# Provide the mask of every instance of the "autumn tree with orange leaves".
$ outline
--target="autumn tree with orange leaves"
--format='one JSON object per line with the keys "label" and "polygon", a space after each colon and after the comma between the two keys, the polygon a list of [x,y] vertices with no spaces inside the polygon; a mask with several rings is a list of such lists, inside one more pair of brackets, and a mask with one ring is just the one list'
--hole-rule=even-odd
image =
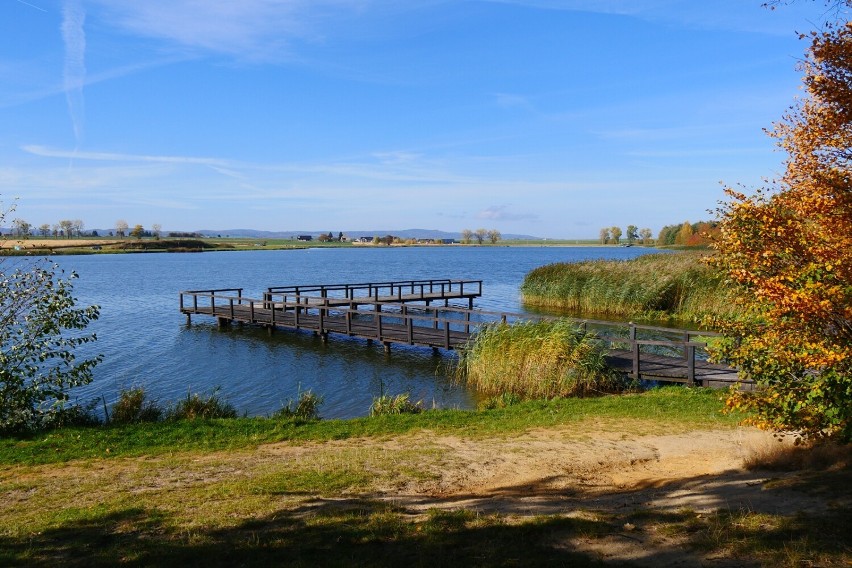
{"label": "autumn tree with orange leaves", "polygon": [[788,154],[784,177],[751,195],[727,188],[730,200],[719,209],[721,231],[714,244],[718,253],[712,261],[741,287],[742,318],[722,323],[727,338],[717,355],[735,364],[745,377],[753,379],[758,387],[752,392],[731,391],[727,406],[751,412],[749,422],[764,428],[795,434],[798,441],[830,438],[852,442],[852,170],[852,22],[839,21],[822,31],[803,36],[812,42],[802,67],[806,95],[794,105],[770,133]]}

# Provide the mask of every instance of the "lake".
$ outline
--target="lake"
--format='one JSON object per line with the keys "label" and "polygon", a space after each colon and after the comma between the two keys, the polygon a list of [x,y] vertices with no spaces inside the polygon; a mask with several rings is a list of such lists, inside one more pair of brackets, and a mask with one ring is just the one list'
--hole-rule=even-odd
{"label": "lake", "polygon": [[60,256],[56,260],[62,269],[79,273],[73,291],[80,305],[99,304],[102,316],[90,326],[99,340],[81,351],[81,355],[103,353],[104,361],[96,368],[94,382],[71,393],[82,402],[101,396],[111,405],[123,389],[139,386],[164,406],[186,396],[188,392],[206,394],[219,386],[222,397],[248,416],[271,414],[306,389],[325,397],[319,413],[325,418],[346,418],[366,415],[374,396],[407,393],[427,407],[473,408],[477,401],[474,394],[452,383],[446,371],[456,357],[451,351],[434,355],[430,349],[394,345],[389,355],[378,345],[368,345],[364,340],[335,336],[326,344],[309,333],[281,331],[270,336],[262,328],[232,326],[219,330],[214,319],[195,316],[190,326],[179,310],[179,291],[197,289],[244,288],[244,296],[259,298],[268,286],[443,278],[483,280],[483,294],[474,307],[492,310],[524,312],[519,291],[525,274],[541,265],[590,259],[626,259],[657,251],[635,247],[442,247],[313,248],[300,250]]}

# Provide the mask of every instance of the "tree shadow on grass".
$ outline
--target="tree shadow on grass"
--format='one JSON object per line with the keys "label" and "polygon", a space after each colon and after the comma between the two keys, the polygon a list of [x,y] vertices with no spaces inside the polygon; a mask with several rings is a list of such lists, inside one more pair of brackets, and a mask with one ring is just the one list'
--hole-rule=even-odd
{"label": "tree shadow on grass", "polygon": [[360,500],[344,500],[296,511],[280,511],[268,517],[244,522],[229,528],[174,529],[166,516],[157,511],[132,509],[64,524],[59,528],[20,538],[3,537],[0,541],[0,564],[7,566],[205,566],[357,566],[370,567],[553,566],[601,566],[600,560],[591,555],[553,546],[570,534],[595,534],[611,529],[604,524],[586,520],[546,517],[510,526],[500,517],[481,517],[469,511],[435,511],[419,522],[413,522],[403,511],[384,503]]}
{"label": "tree shadow on grass", "polygon": [[[0,535],[0,566],[251,566],[471,567],[475,566],[601,566],[604,558],[620,566],[678,566],[702,564],[707,554],[743,565],[844,565],[852,555],[852,508],[844,506],[849,493],[848,470],[767,480],[765,472],[734,472],[688,480],[646,480],[622,491],[596,494],[561,485],[558,477],[497,489],[487,494],[458,495],[443,499],[395,496],[393,502],[360,498],[302,499],[300,505],[264,517],[237,522],[225,528],[194,525],[155,508],[138,507],[100,514],[97,507],[80,511],[75,518],[44,532],[17,537]],[[798,496],[812,506],[797,513],[776,508],[777,502]],[[815,507],[811,496],[829,493],[831,506]]]}

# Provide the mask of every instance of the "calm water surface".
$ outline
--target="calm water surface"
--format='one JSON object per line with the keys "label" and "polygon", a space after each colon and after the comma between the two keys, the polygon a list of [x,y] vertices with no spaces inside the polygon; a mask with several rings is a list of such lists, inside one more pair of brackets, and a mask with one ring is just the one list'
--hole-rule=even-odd
{"label": "calm water surface", "polygon": [[476,405],[475,395],[451,383],[444,370],[454,359],[454,353],[432,354],[431,350],[394,345],[388,356],[379,345],[368,346],[366,341],[335,336],[325,345],[311,334],[281,331],[269,337],[264,329],[234,326],[220,331],[212,318],[195,317],[189,327],[179,309],[180,290],[243,287],[245,297],[259,297],[268,286],[441,278],[483,280],[483,295],[475,304],[477,308],[523,312],[518,291],[525,275],[532,269],[549,263],[601,258],[628,259],[653,251],[639,248],[503,247],[447,247],[425,248],[337,248],[282,251],[213,252],[197,254],[146,254],[67,256],[57,259],[62,268],[78,272],[74,292],[81,305],[99,304],[101,317],[89,327],[99,338],[88,353],[102,353],[105,359],[96,369],[94,383],[75,391],[81,401],[103,396],[110,405],[123,388],[141,386],[164,405],[185,396],[189,392],[209,393],[214,387],[241,412],[251,415],[269,415],[308,388],[326,399],[319,411],[324,418],[344,418],[366,415],[374,395],[407,393],[429,406],[470,408]]}

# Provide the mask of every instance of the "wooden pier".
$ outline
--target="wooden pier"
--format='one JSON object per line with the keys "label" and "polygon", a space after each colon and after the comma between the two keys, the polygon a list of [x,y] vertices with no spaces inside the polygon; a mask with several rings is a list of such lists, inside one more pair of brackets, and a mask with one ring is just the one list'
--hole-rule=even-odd
{"label": "wooden pier", "polygon": [[[555,319],[551,316],[472,310],[472,299],[481,295],[481,281],[424,280],[350,285],[269,287],[260,300],[244,297],[242,289],[193,290],[180,293],[180,309],[190,324],[192,315],[214,316],[222,327],[233,322],[263,326],[271,333],[277,328],[310,331],[327,340],[331,333],[379,342],[389,352],[392,344],[408,345],[450,350],[463,349],[481,326],[501,322]],[[707,345],[699,339],[719,334],[705,332],[594,320],[573,319],[578,326],[595,333],[608,348],[608,364],[631,378],[725,388],[739,381],[736,371],[727,366],[709,363],[698,355]],[[449,300],[466,300],[468,307],[449,306]]]}

